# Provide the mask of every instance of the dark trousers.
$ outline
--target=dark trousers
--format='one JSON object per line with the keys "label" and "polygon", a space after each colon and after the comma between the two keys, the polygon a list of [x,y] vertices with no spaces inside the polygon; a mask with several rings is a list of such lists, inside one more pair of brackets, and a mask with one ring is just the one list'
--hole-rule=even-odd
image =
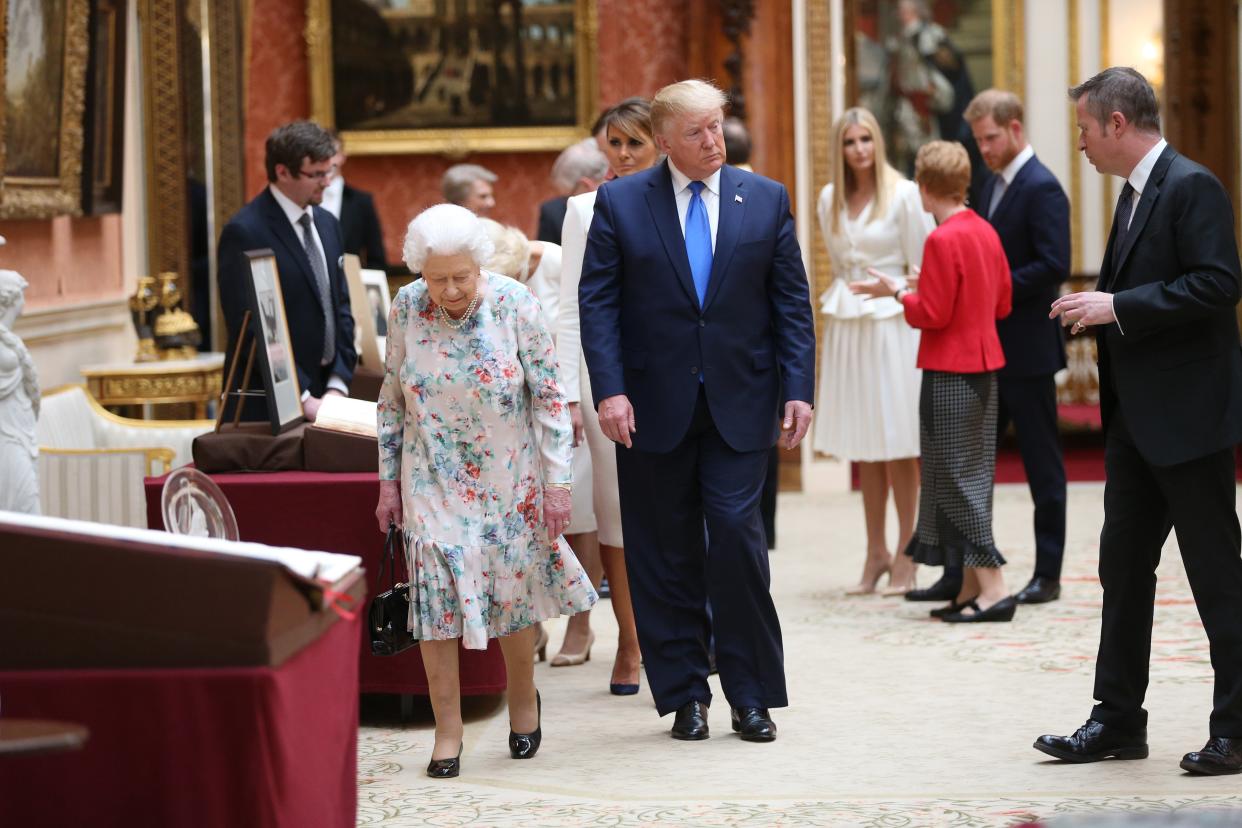
{"label": "dark trousers", "polygon": [[1092,718],[1124,730],[1146,727],[1147,713],[1142,707],[1147,687],[1156,584],[1155,571],[1170,528],[1174,529],[1196,605],[1208,636],[1215,677],[1210,733],[1215,736],[1242,738],[1242,541],[1236,509],[1234,451],[1229,448],[1189,462],[1164,467],[1152,466],[1141,457],[1127,429],[1122,412],[1116,412],[1109,423],[1105,449],[1106,475],[1104,527],[1101,534],[1099,573],[1104,595],[1100,647],[1097,662]]}
{"label": "dark trousers", "polygon": [[1066,531],[1066,476],[1057,425],[1056,384],[1053,375],[1033,377],[999,377],[998,442],[1011,421],[1014,425],[1017,441],[1034,506],[1034,526],[1036,557],[1034,575],[1055,580],[1061,577]]}
{"label": "dark trousers", "polygon": [[776,545],[776,518],[777,496],[779,490],[780,468],[780,447],[774,446],[770,451],[766,470],[766,474],[761,497],[760,510],[768,549],[773,550]]}
{"label": "dark trousers", "polygon": [[[690,428],[682,442],[669,453],[651,453],[617,447],[618,477],[627,569],[646,674],[661,717],[694,700],[710,704],[707,649],[709,637],[714,630],[716,661],[724,693],[730,705],[774,708],[787,705],[780,624],[769,591],[770,578],[765,537],[758,507],[770,451],[735,452],[718,433],[701,390]],[[708,619],[708,601],[716,612]]]}

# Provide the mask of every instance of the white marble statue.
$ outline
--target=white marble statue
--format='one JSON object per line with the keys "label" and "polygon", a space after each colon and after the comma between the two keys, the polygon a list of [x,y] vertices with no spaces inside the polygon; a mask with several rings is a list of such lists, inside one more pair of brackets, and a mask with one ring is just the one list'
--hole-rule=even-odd
{"label": "white marble statue", "polygon": [[40,403],[40,394],[35,368],[29,352],[22,341],[12,330],[24,304],[24,290],[28,283],[15,271],[0,269],[0,509],[35,514],[40,513],[37,462],[36,426]]}

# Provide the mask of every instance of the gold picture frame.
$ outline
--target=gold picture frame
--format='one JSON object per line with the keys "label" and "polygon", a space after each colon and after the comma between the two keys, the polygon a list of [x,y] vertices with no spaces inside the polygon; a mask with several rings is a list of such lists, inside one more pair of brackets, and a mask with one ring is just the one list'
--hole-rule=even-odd
{"label": "gold picture frame", "polygon": [[[307,0],[307,22],[305,34],[310,64],[312,117],[324,126],[339,127],[349,154],[441,154],[457,158],[473,152],[557,151],[586,135],[595,116],[597,75],[596,50],[598,27],[596,0],[565,0],[560,4],[542,4],[535,8],[543,15],[562,6],[573,6],[574,92],[574,123],[512,126],[411,127],[389,128],[353,128],[348,124],[338,124],[334,75],[332,0]],[[434,2],[423,0],[413,5],[434,8]]]}
{"label": "gold picture frame", "polygon": [[[53,56],[59,65],[59,108],[52,119],[38,112],[35,104],[46,100],[46,93],[31,92],[27,101],[8,100],[8,85],[4,86],[7,131],[4,136],[5,179],[0,194],[0,219],[48,218],[58,215],[79,215],[81,211],[81,169],[84,140],[83,118],[88,47],[89,0],[45,0],[39,3],[8,3],[3,8],[7,38],[4,54],[6,75],[11,80],[10,60],[26,58],[26,66],[32,74],[38,69],[45,71],[44,79],[55,78],[55,69],[45,70],[38,60],[43,55],[20,53],[9,47],[20,41],[25,46],[42,47],[60,41],[60,53]],[[51,122],[57,138],[49,157],[32,159],[30,152],[14,153],[13,141],[37,141],[40,135],[45,137]],[[18,24],[44,35],[40,40],[20,36],[13,29],[12,14],[21,12]],[[25,118],[11,110],[15,105],[35,107]]]}

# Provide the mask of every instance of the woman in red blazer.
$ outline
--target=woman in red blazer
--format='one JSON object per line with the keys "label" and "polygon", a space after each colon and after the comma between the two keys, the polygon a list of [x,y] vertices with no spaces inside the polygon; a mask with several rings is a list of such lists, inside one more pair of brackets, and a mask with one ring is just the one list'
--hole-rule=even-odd
{"label": "woman in red blazer", "polygon": [[923,146],[917,154],[915,176],[925,209],[935,217],[938,227],[926,239],[917,292],[875,270],[875,280],[850,285],[855,292],[873,297],[892,296],[902,303],[907,323],[922,330],[917,366],[924,370],[920,400],[921,490],[918,528],[906,551],[918,562],[936,566],[957,565],[966,567],[962,590],[950,606],[931,612],[947,622],[1011,621],[1017,605],[1006,589],[1000,567],[1006,562],[993,541],[992,515],[997,413],[997,371],[1005,362],[994,322],[1010,313],[1012,288],[1007,260],[998,236],[989,223],[963,204],[971,170],[966,150],[959,144],[935,140]]}

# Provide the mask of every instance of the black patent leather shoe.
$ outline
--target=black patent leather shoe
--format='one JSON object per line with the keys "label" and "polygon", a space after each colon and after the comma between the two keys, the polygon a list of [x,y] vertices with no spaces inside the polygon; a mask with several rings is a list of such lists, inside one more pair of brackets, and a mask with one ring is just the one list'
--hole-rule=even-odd
{"label": "black patent leather shoe", "polygon": [[1018,604],[1039,604],[1051,602],[1059,599],[1061,591],[1060,581],[1040,576],[1034,576],[1023,589],[1014,596]]}
{"label": "black patent leather shoe", "polygon": [[673,738],[681,740],[695,741],[709,738],[709,728],[707,720],[708,706],[701,702],[694,700],[687,703],[677,710],[671,732]]}
{"label": "black patent leather shoe", "polygon": [[454,778],[459,776],[460,770],[460,759],[464,743],[459,749],[458,755],[452,758],[439,760],[433,759],[430,761],[426,771],[427,776],[433,778]]}
{"label": "black patent leather shoe", "polygon": [[905,600],[919,602],[944,601],[953,601],[961,590],[961,580],[947,580],[942,576],[939,580],[927,588],[911,590],[905,593]]}
{"label": "black patent leather shoe", "polygon": [[1242,772],[1242,738],[1211,737],[1202,750],[1188,753],[1183,758],[1180,764],[1181,768],[1193,774],[1212,775],[1228,775]]}
{"label": "black patent leather shoe", "polygon": [[[968,623],[1011,622],[1015,614],[1017,603],[1013,596],[1008,596],[985,609],[980,609],[976,601],[970,601],[958,612],[946,614],[941,618],[944,623]],[[967,607],[973,611],[968,614],[963,612]]]}
{"label": "black patent leather shoe", "polygon": [[731,710],[732,729],[740,734],[740,738],[746,741],[757,742],[770,742],[775,740],[777,736],[777,728],[770,716],[768,709],[756,707],[738,707]]}
{"label": "black patent leather shoe", "polygon": [[1086,723],[1070,736],[1043,735],[1036,740],[1033,746],[1036,750],[1070,763],[1089,763],[1111,758],[1122,760],[1146,759],[1149,754],[1145,728],[1134,731],[1123,731],[1089,718]]}
{"label": "black patent leather shoe", "polygon": [[538,725],[532,733],[526,734],[515,733],[511,728],[508,740],[511,758],[516,759],[528,759],[534,757],[541,744],[541,697],[537,690],[537,707]]}
{"label": "black patent leather shoe", "polygon": [[956,613],[969,606],[974,598],[959,603],[955,597],[948,605],[929,611],[929,616],[933,618],[944,618],[944,616]]}

